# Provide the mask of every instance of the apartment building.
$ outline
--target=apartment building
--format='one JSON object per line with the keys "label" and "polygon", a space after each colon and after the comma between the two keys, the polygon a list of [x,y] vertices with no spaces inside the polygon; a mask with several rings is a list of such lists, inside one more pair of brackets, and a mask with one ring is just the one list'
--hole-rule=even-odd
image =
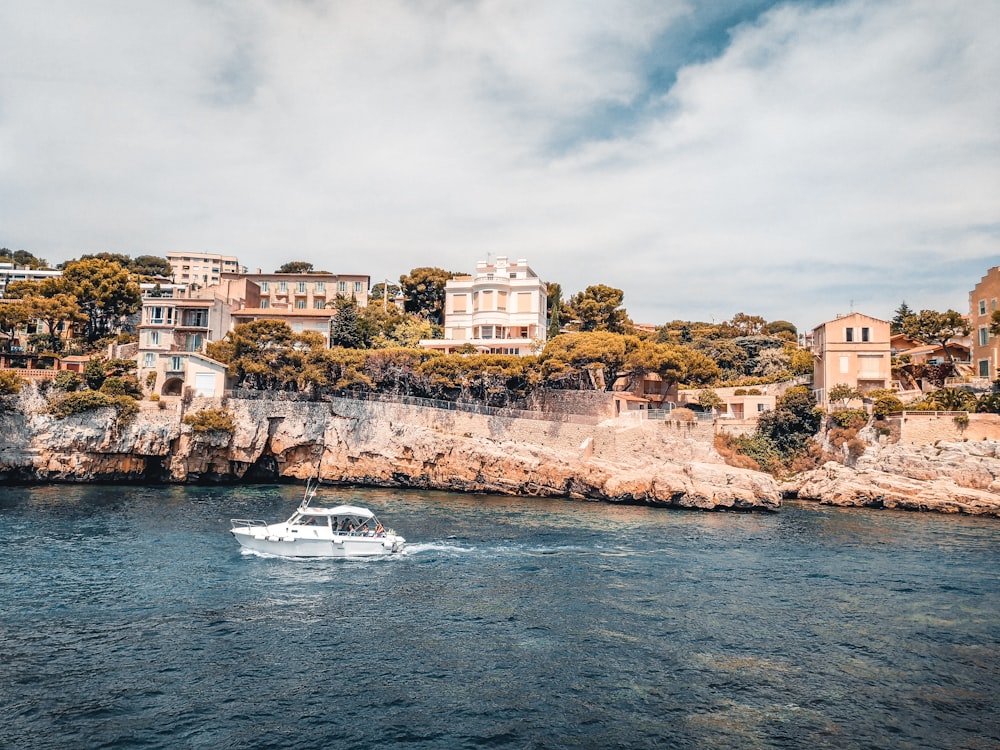
{"label": "apartment building", "polygon": [[829,400],[827,394],[835,385],[844,384],[863,392],[891,387],[890,323],[859,313],[852,313],[821,324],[813,330],[814,387],[818,405],[827,408]]}
{"label": "apartment building", "polygon": [[0,298],[4,297],[8,284],[17,281],[40,281],[51,278],[56,278],[61,277],[63,271],[50,269],[40,270],[31,269],[17,266],[10,262],[0,262]]}
{"label": "apartment building", "polygon": [[238,273],[242,270],[236,257],[209,253],[185,252],[168,252],[165,257],[172,267],[172,279],[176,284],[193,285],[203,287],[220,283],[223,273]]}
{"label": "apartment building", "polygon": [[547,287],[523,258],[511,263],[506,256],[499,256],[494,262],[478,261],[475,275],[455,277],[445,284],[444,339],[421,340],[420,347],[449,353],[470,344],[480,352],[523,356],[535,353],[544,344],[547,334]]}
{"label": "apartment building", "polygon": [[972,329],[972,347],[971,358],[975,373],[979,377],[994,380],[1000,377],[1000,336],[989,333],[993,314],[998,308],[998,298],[1000,298],[1000,266],[990,268],[970,293],[969,298],[970,309],[969,318]]}
{"label": "apartment building", "polygon": [[221,396],[225,387],[226,366],[204,356],[205,344],[223,338],[231,327],[232,307],[226,301],[217,298],[191,299],[145,297],[143,301],[140,322],[138,327],[137,375],[141,383],[150,386],[152,391],[161,395],[181,395],[186,387],[191,387],[197,396]]}
{"label": "apartment building", "polygon": [[[260,289],[260,308],[265,309],[292,310],[322,310],[335,301],[338,297],[353,298],[359,307],[367,307],[370,279],[368,275],[335,274],[318,272],[300,273],[261,273],[258,269],[257,273],[244,273],[239,276],[255,283]],[[234,278],[225,273],[223,279]]]}

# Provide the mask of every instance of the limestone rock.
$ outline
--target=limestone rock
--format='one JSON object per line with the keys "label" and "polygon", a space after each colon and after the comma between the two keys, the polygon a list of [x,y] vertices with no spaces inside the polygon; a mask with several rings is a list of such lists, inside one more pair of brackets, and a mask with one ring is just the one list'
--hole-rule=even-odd
{"label": "limestone rock", "polygon": [[786,494],[831,505],[880,507],[982,515],[1000,516],[1000,444],[996,441],[942,442],[932,445],[912,445],[888,444],[870,447],[858,460],[853,468],[832,462],[797,477],[782,487]]}

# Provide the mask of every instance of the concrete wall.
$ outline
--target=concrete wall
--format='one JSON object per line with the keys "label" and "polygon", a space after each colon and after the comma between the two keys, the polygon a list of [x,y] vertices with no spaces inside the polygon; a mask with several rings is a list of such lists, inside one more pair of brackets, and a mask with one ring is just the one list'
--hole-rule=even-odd
{"label": "concrete wall", "polygon": [[904,412],[899,416],[891,416],[888,420],[893,427],[898,427],[901,443],[920,445],[932,444],[938,441],[967,441],[1000,440],[1000,414],[968,414],[968,425],[963,425],[956,421],[956,417],[964,417],[965,412]]}
{"label": "concrete wall", "polygon": [[528,400],[527,408],[557,414],[579,414],[590,415],[600,418],[610,418],[614,416],[614,396],[613,392],[599,391],[552,390],[546,389],[534,393]]}

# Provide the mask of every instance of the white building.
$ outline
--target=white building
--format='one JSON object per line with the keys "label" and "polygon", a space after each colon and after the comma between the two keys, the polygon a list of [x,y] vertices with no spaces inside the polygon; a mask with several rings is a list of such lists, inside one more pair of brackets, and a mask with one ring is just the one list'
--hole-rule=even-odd
{"label": "white building", "polygon": [[420,346],[449,353],[470,344],[482,353],[528,355],[536,353],[544,344],[547,334],[547,288],[523,258],[511,263],[506,256],[499,256],[495,262],[483,261],[477,263],[476,275],[453,278],[446,283],[444,313],[444,339],[421,340]]}
{"label": "white building", "polygon": [[172,278],[175,283],[187,285],[207,286],[220,283],[223,273],[239,273],[241,269],[238,260],[235,256],[226,256],[218,254],[190,252],[168,252],[165,257],[172,267]]}
{"label": "white building", "polygon": [[63,271],[50,269],[38,270],[17,266],[10,262],[0,262],[0,298],[5,296],[6,289],[8,284],[17,281],[40,281],[51,278],[56,278],[61,277]]}

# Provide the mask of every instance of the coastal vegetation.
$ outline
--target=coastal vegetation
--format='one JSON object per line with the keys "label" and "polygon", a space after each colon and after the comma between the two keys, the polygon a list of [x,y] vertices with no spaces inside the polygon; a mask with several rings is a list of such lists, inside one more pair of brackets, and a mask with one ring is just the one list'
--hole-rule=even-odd
{"label": "coastal vegetation", "polygon": [[235,424],[231,413],[224,409],[203,409],[187,415],[183,419],[183,424],[190,426],[193,432],[197,434],[218,433],[232,434],[235,428]]}

